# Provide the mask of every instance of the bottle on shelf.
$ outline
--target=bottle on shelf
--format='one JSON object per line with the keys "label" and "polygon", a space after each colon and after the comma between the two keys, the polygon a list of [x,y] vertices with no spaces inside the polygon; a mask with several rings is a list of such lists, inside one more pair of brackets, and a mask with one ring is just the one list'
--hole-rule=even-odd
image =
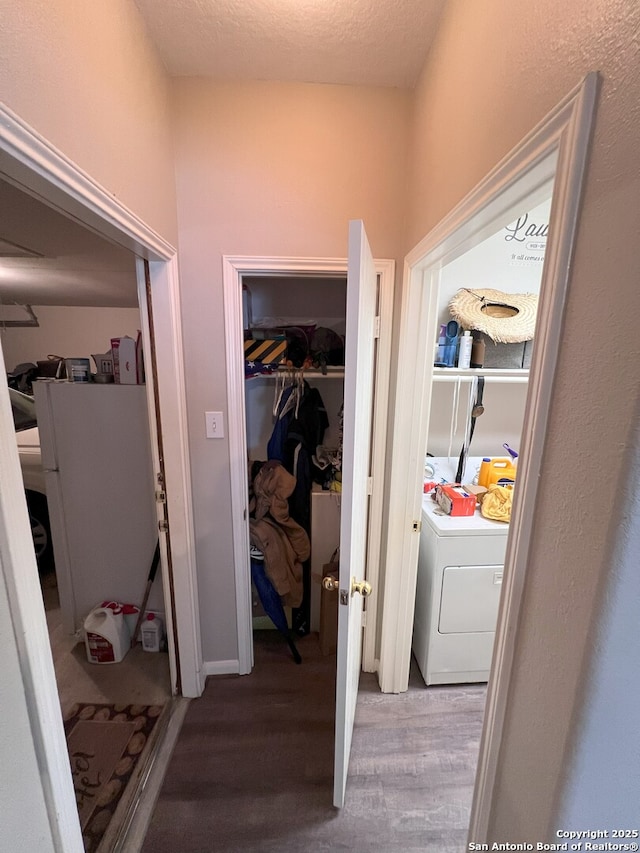
{"label": "bottle on shelf", "polygon": [[469,330],[465,330],[460,340],[457,366],[464,369],[470,367],[473,339]]}
{"label": "bottle on shelf", "polygon": [[473,338],[471,351],[470,366],[473,368],[482,368],[484,364],[485,354],[485,346],[484,337],[477,336]]}
{"label": "bottle on shelf", "polygon": [[441,324],[435,353],[434,364],[437,366],[446,366],[445,359],[446,337],[446,324]]}

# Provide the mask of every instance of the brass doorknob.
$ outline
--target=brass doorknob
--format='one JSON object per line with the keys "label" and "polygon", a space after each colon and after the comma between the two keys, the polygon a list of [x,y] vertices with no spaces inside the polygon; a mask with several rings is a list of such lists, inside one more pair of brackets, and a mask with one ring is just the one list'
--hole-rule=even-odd
{"label": "brass doorknob", "polygon": [[372,587],[370,583],[364,580],[358,582],[354,577],[352,580],[351,590],[352,594],[356,593],[360,593],[363,597],[367,597],[371,595],[372,591]]}
{"label": "brass doorknob", "polygon": [[328,591],[333,591],[338,590],[339,586],[339,580],[336,578],[329,575],[323,578],[322,583],[324,589]]}

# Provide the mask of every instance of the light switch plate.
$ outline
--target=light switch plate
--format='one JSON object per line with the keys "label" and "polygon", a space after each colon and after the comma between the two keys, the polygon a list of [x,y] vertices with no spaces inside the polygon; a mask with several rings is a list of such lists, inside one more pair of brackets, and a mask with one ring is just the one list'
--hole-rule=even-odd
{"label": "light switch plate", "polygon": [[224,436],[223,412],[205,412],[206,438],[223,438]]}

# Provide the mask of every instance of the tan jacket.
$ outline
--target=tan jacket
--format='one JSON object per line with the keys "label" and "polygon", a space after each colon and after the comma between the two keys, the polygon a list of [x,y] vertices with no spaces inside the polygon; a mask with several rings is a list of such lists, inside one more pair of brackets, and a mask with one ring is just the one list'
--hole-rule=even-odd
{"label": "tan jacket", "polygon": [[280,464],[267,463],[255,477],[253,485],[255,497],[255,519],[250,519],[250,542],[264,554],[265,572],[285,605],[296,607],[300,605],[303,593],[302,564],[310,556],[310,543],[306,531],[289,516],[288,498],[293,492],[297,480]]}

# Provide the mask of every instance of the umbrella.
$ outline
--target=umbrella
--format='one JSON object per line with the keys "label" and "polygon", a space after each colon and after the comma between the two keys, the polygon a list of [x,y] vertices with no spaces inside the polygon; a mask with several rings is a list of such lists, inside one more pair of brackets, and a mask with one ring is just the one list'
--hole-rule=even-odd
{"label": "umbrella", "polygon": [[299,665],[302,660],[294,641],[280,597],[265,573],[263,557],[256,549],[252,548],[251,561],[251,571],[252,579],[258,593],[263,608],[278,630],[284,637],[290,649],[295,662]]}

